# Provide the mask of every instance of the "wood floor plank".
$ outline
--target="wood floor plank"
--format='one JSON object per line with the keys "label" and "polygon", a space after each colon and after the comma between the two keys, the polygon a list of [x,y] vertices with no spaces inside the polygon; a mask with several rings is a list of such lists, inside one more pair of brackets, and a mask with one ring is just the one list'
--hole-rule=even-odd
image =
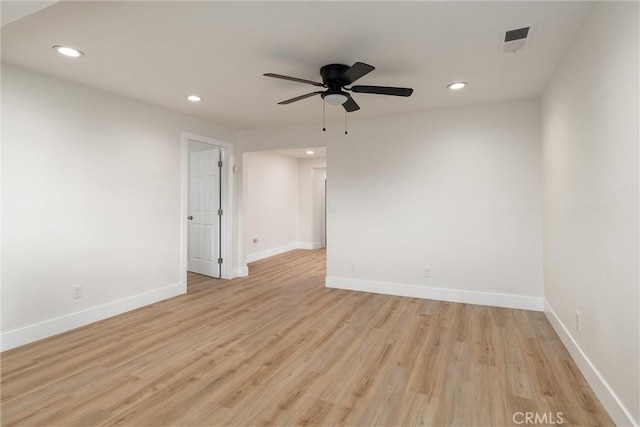
{"label": "wood floor plank", "polygon": [[187,294],[3,353],[1,363],[2,380],[1,411],[3,426],[228,426],[317,426],[514,425],[514,412],[563,413],[565,425],[614,425],[542,313],[389,296],[324,288],[325,250],[298,250],[250,264],[250,276],[226,281],[190,273]]}

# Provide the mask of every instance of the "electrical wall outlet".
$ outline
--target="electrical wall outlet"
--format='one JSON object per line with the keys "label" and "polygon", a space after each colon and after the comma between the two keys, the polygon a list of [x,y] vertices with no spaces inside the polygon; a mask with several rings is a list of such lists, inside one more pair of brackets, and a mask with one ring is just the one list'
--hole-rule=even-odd
{"label": "electrical wall outlet", "polygon": [[431,273],[431,271],[430,267],[426,266],[424,267],[423,268],[423,275],[425,278],[429,278]]}
{"label": "electrical wall outlet", "polygon": [[76,285],[72,287],[73,297],[74,299],[83,297],[82,296],[82,285]]}

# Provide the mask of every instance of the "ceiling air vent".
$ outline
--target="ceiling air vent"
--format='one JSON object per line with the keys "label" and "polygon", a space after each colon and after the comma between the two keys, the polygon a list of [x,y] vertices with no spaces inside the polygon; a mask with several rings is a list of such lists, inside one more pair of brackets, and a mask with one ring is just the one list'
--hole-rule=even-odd
{"label": "ceiling air vent", "polygon": [[502,35],[501,44],[501,51],[506,52],[515,52],[525,48],[531,38],[533,30],[533,25],[528,25],[528,26],[517,28],[510,30],[505,31]]}

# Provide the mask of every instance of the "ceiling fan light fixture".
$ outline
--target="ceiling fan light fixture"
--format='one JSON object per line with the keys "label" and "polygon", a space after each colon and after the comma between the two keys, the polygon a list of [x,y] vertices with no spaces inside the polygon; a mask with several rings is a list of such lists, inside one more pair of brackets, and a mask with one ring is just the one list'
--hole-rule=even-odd
{"label": "ceiling fan light fixture", "polygon": [[[304,79],[266,72],[263,76],[303,83],[328,89],[325,91],[319,90],[291,98],[277,103],[280,105],[286,105],[319,95],[326,101],[333,105],[342,105],[346,113],[350,113],[359,110],[360,107],[350,94],[343,90],[347,90],[356,93],[363,93],[407,97],[413,93],[413,89],[409,88],[380,86],[358,85],[353,86],[352,84],[375,69],[375,67],[361,62],[356,62],[352,67],[342,64],[329,64],[321,67],[320,72],[322,79],[322,83]],[[325,111],[326,102],[323,102],[323,116]]]}
{"label": "ceiling fan light fixture", "polygon": [[345,103],[348,99],[349,98],[345,95],[340,93],[335,93],[331,94],[328,94],[324,96],[324,100],[328,102],[329,104],[334,105],[341,105]]}
{"label": "ceiling fan light fixture", "polygon": [[454,82],[446,86],[451,90],[459,90],[464,88],[468,84],[465,82]]}

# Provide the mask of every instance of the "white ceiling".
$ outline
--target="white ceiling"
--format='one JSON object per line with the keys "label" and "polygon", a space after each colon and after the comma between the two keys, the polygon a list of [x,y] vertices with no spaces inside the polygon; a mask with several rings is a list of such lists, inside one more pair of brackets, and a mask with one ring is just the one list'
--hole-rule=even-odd
{"label": "white ceiling", "polygon": [[[276,102],[317,90],[314,86],[262,77],[265,71],[319,81],[319,67],[329,63],[352,64],[358,60],[377,67],[357,84],[413,87],[415,93],[409,98],[354,94],[362,109],[349,115],[350,119],[538,96],[572,43],[592,4],[583,2],[266,2],[161,1],[157,2],[62,1],[2,27],[2,61],[210,120],[236,130],[322,122],[322,102],[319,96],[282,106]],[[528,48],[515,54],[498,51],[501,31],[535,23],[535,31]],[[85,56],[75,61],[61,56],[50,48],[56,43],[84,50]],[[343,108],[327,106],[327,120],[343,120]],[[467,88],[456,93],[446,89],[447,83],[459,80],[470,82]],[[205,100],[198,104],[186,102],[185,94],[199,93]],[[3,2],[3,10],[12,10],[12,2]]]}
{"label": "white ceiling", "polygon": [[16,1],[6,2],[2,1],[0,4],[1,20],[1,25],[3,26],[50,6],[56,3],[56,1],[46,1],[25,0],[21,1]]}

